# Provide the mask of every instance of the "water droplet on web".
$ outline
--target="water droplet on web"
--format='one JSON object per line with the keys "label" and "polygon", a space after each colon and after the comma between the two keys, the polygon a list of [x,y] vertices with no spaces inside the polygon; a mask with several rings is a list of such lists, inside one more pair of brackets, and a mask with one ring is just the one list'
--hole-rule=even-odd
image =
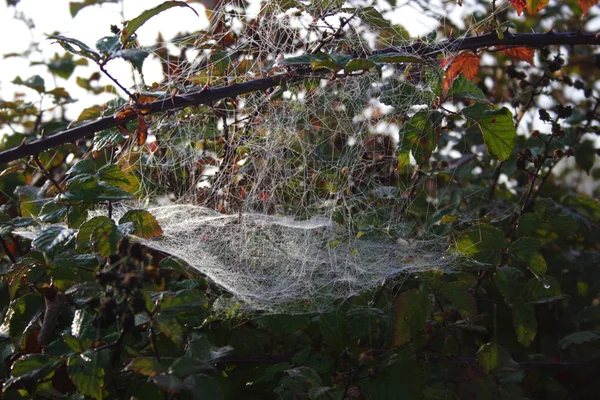
{"label": "water droplet on web", "polygon": [[545,289],[550,289],[551,285],[547,279],[545,278],[541,278],[541,281]]}

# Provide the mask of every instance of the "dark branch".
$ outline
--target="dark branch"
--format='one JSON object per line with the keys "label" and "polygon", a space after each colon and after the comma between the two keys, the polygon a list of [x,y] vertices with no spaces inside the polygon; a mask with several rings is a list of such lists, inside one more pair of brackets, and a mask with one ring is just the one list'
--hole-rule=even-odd
{"label": "dark branch", "polygon": [[[576,32],[556,33],[552,31],[544,34],[516,34],[505,32],[502,40],[495,32],[480,36],[464,38],[452,38],[433,44],[417,42],[411,45],[375,51],[376,54],[397,53],[434,57],[442,53],[502,46],[513,47],[533,47],[538,48],[554,45],[600,45],[600,37],[595,34]],[[150,114],[182,108],[188,106],[195,106],[271,88],[286,82],[303,80],[315,76],[280,75],[223,87],[212,88],[197,92],[180,95],[150,103],[144,105],[143,114]],[[0,163],[10,162],[26,156],[38,154],[53,147],[91,136],[97,132],[123,124],[136,118],[135,113],[123,119],[118,119],[113,116],[102,118],[96,121],[43,138],[0,153]]]}
{"label": "dark branch", "polygon": [[[197,92],[180,95],[146,104],[143,110],[143,114],[154,114],[159,112],[177,109],[189,106],[205,104],[226,98],[231,98],[245,94],[268,89],[294,79],[281,76],[276,76],[218,88],[212,88]],[[118,119],[114,116],[105,117],[95,121],[70,129],[61,132],[15,148],[0,152],[0,163],[8,162],[32,155],[38,154],[53,147],[88,137],[96,133],[120,125],[122,125],[138,117],[133,113],[126,118]]]}
{"label": "dark branch", "polygon": [[567,46],[584,45],[600,45],[600,35],[589,33],[581,32],[583,31],[559,33],[552,31],[543,34],[535,33],[524,33],[514,34],[507,31],[501,40],[495,32],[479,36],[463,38],[452,38],[433,44],[428,44],[424,42],[416,42],[407,46],[402,46],[375,51],[374,54],[405,53],[415,55],[428,56],[433,58],[442,53],[451,53],[466,50],[474,50],[492,47],[520,47],[541,48],[549,46],[563,45]]}

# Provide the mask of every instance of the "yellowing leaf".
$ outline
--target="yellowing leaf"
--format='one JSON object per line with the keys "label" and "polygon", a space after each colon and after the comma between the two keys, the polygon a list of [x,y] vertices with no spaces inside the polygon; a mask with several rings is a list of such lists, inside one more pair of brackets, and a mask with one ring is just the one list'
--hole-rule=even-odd
{"label": "yellowing leaf", "polygon": [[525,8],[528,14],[533,15],[537,14],[540,11],[548,4],[549,0],[527,0]]}

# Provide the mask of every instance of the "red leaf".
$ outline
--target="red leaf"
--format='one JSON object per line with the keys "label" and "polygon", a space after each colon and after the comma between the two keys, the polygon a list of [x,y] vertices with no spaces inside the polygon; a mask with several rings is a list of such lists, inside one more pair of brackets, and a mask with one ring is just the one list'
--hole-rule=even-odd
{"label": "red leaf", "polygon": [[526,1],[524,0],[507,0],[510,2],[517,12],[517,13],[519,17],[522,13],[526,5]]}
{"label": "red leaf", "polygon": [[534,49],[523,47],[517,47],[513,48],[501,49],[500,51],[504,54],[508,56],[517,60],[524,61],[528,63],[533,66],[534,54]]}
{"label": "red leaf", "polygon": [[480,57],[472,52],[463,52],[449,62],[447,61],[443,62],[443,65],[449,63],[442,85],[442,90],[447,91],[456,77],[462,72],[468,80],[473,80],[477,75],[480,62]]}
{"label": "red leaf", "polygon": [[583,16],[586,16],[590,8],[598,3],[598,0],[578,0],[579,3],[582,9],[582,12]]}

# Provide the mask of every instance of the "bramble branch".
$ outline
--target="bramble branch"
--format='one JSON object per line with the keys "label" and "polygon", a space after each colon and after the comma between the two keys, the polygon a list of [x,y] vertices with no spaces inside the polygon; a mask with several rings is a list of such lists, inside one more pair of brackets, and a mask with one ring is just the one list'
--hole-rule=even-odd
{"label": "bramble branch", "polygon": [[[494,32],[479,36],[464,38],[452,38],[433,44],[418,41],[410,45],[378,50],[373,53],[379,54],[398,53],[404,55],[408,54],[432,58],[440,54],[494,47],[529,47],[540,48],[552,45],[600,45],[600,34],[585,33],[580,31],[560,33],[552,31],[544,34],[516,34],[505,32],[502,39]],[[312,75],[308,76],[288,74],[284,74],[233,85],[209,89],[175,96],[143,105],[140,111],[147,115],[186,107],[206,104],[226,98],[231,98],[241,95],[264,90],[289,82],[299,81],[315,77]],[[114,116],[105,117],[97,120],[29,143],[25,143],[18,147],[0,152],[0,163],[10,162],[28,156],[38,154],[53,147],[91,136],[96,133],[128,122],[136,118],[136,114],[132,113],[125,118],[118,119]]]}

